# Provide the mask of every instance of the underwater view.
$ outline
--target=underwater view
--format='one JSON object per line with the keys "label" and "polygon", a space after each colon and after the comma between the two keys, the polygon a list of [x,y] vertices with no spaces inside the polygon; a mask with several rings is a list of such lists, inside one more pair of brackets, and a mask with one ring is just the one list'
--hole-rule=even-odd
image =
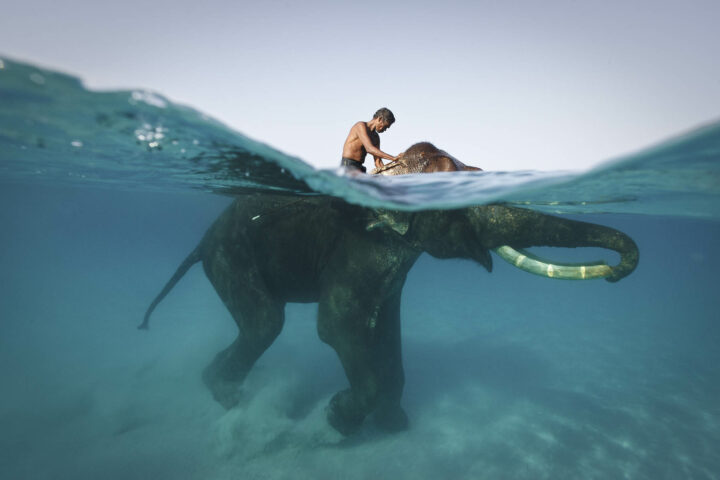
{"label": "underwater view", "polygon": [[[720,268],[720,122],[693,128],[651,148],[611,160],[588,172],[458,172],[393,176],[353,175],[341,170],[323,170],[242,135],[198,111],[148,91],[90,91],[75,77],[0,57],[0,434],[0,479],[176,478],[181,479],[579,479],[719,479],[720,475],[720,301],[717,276]],[[482,158],[462,158],[463,163],[482,167]]]}

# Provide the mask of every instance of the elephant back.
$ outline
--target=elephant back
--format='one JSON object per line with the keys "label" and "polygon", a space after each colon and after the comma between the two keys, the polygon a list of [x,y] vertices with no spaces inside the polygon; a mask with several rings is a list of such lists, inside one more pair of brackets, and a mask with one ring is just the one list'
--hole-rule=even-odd
{"label": "elephant back", "polygon": [[372,174],[391,175],[399,175],[417,173],[428,173],[440,171],[449,171],[480,170],[479,168],[473,167],[468,167],[458,160],[443,150],[439,149],[429,142],[420,142],[413,145],[404,152],[399,159],[373,171]]}

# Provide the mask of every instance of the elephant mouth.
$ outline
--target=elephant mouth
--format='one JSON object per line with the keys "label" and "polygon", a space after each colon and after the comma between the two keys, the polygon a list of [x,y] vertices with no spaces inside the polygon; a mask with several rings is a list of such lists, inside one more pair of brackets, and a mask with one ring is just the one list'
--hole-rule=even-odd
{"label": "elephant mouth", "polygon": [[516,267],[524,271],[534,274],[550,278],[572,280],[584,280],[610,277],[613,273],[613,268],[603,261],[592,262],[577,264],[554,262],[538,257],[523,250],[516,250],[509,246],[505,245],[493,249],[501,258]]}

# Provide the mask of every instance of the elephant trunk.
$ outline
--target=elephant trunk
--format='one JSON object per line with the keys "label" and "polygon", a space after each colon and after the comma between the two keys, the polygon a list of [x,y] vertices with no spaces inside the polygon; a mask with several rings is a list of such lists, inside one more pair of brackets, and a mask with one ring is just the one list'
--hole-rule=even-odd
{"label": "elephant trunk", "polygon": [[[480,219],[486,229],[482,236],[488,248],[494,249],[502,258],[520,268],[529,272],[553,278],[572,279],[606,278],[608,281],[615,282],[628,275],[637,267],[639,252],[636,244],[629,236],[615,229],[599,225],[556,217],[525,209],[495,205],[476,210],[476,214],[485,217]],[[608,266],[602,262],[594,262],[582,264],[565,264],[543,260],[520,250],[532,246],[571,247],[598,247],[610,249],[619,253],[622,258],[617,266]]]}

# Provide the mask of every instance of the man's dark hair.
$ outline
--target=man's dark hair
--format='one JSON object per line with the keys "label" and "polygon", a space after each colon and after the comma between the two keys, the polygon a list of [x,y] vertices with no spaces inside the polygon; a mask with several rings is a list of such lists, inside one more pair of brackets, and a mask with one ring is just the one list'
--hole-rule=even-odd
{"label": "man's dark hair", "polygon": [[395,118],[392,112],[387,108],[382,107],[384,108],[380,108],[374,115],[373,118],[380,118],[385,121],[389,124],[393,124],[395,122]]}

